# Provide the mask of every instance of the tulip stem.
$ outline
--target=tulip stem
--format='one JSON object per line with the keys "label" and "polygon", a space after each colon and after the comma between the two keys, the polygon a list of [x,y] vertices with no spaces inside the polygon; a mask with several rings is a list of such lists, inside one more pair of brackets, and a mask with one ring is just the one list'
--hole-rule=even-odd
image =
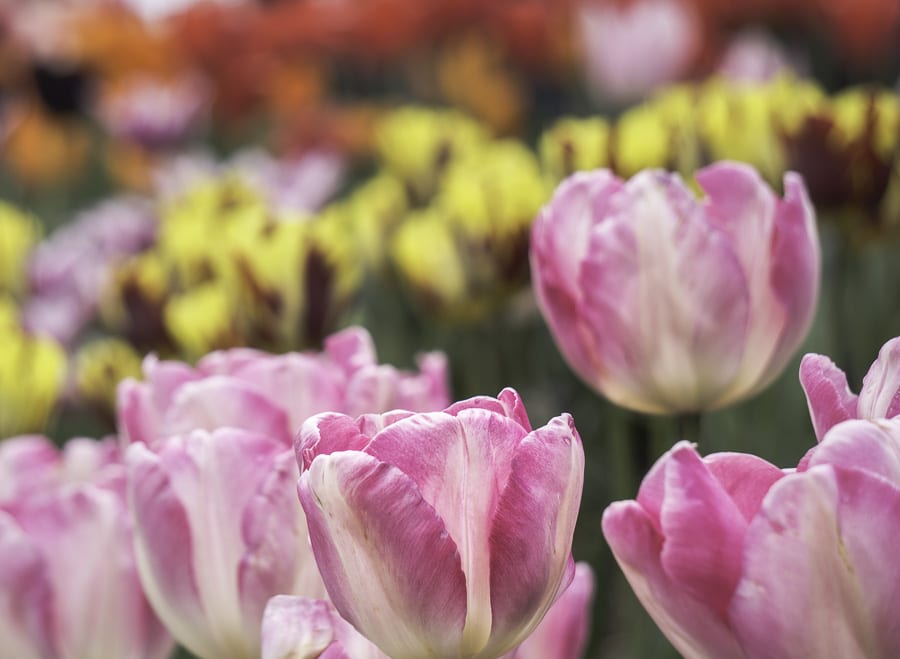
{"label": "tulip stem", "polygon": [[702,426],[702,412],[691,412],[682,414],[676,417],[678,440],[686,440],[699,446],[701,442]]}

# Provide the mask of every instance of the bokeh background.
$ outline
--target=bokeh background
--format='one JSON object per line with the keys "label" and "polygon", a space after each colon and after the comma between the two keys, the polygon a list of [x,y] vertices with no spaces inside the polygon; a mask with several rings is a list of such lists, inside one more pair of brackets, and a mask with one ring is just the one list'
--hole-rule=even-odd
{"label": "bokeh background", "polygon": [[[449,355],[455,399],[518,388],[536,425],[564,410],[572,412],[585,445],[588,467],[574,555],[595,567],[597,587],[589,657],[677,657],[640,607],[602,540],[599,517],[609,501],[633,497],[642,476],[661,453],[683,436],[698,442],[702,451],[750,451],[784,467],[795,464],[815,440],[796,370],[803,351],[829,354],[857,387],[882,343],[900,333],[900,7],[895,0],[235,0],[0,0],[0,426],[0,437],[44,431],[56,440],[113,433],[115,384],[139,373],[145,353],[191,361],[214,349],[248,345],[277,352],[320,348],[324,335],[352,323],[366,326],[375,338],[381,360],[409,368],[422,350],[441,349]],[[563,361],[537,308],[528,283],[529,224],[562,178],[577,170],[609,167],[625,177],[650,166],[676,170],[689,182],[696,168],[720,158],[751,162],[777,190],[787,169],[803,173],[817,211],[823,254],[822,288],[815,324],[802,349],[775,383],[753,400],[697,418],[648,417],[618,409],[578,381]]]}

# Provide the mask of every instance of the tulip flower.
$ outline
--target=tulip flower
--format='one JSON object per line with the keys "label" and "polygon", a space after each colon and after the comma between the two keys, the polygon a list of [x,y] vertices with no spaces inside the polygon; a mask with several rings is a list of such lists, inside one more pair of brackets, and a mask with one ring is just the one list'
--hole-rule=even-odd
{"label": "tulip flower", "polygon": [[351,328],[328,337],[323,354],[297,353],[273,355],[250,349],[237,349],[212,353],[201,359],[195,369],[181,362],[157,360],[153,355],[144,360],[145,381],[125,380],[118,390],[119,429],[126,441],[154,444],[160,438],[201,428],[208,430],[228,426],[256,431],[278,438],[288,447],[304,419],[316,413],[331,410],[355,415],[401,408],[422,411],[441,409],[448,403],[446,359],[441,353],[429,353],[420,357],[420,374],[403,372],[386,365],[378,365],[372,338],[363,328]]}
{"label": "tulip flower", "polygon": [[590,626],[590,616],[594,587],[593,573],[588,563],[576,563],[574,579],[534,631],[517,649],[505,656],[505,659],[580,659],[584,654]]}
{"label": "tulip flower", "polygon": [[128,448],[129,491],[135,526],[135,545],[140,577],[153,608],[178,642],[202,659],[259,659],[261,647],[260,627],[267,601],[276,594],[296,594],[318,599],[325,593],[310,551],[302,512],[293,496],[291,484],[298,478],[291,451],[279,439],[234,428],[221,428],[211,432],[201,430],[155,443],[156,451],[139,442]]}
{"label": "tulip flower", "polygon": [[587,77],[592,92],[600,99],[612,99],[622,102],[632,101],[648,93],[656,87],[684,76],[696,58],[703,36],[699,18],[690,3],[679,0],[639,0],[623,6],[613,3],[585,3],[580,6],[577,17],[585,53]]}
{"label": "tulip flower", "polygon": [[295,446],[302,474],[297,488],[307,518],[313,551],[329,595],[340,615],[393,659],[409,659],[430,656],[496,658],[511,650],[528,636],[572,578],[571,542],[583,483],[584,458],[581,441],[568,414],[532,431],[522,401],[512,389],[503,390],[498,399],[479,397],[454,404],[440,413],[397,412],[353,418],[333,413],[318,414],[303,425]]}
{"label": "tulip flower", "polygon": [[800,380],[806,396],[817,439],[821,441],[829,429],[841,422],[850,419],[879,419],[892,418],[900,414],[900,336],[885,343],[866,375],[859,396],[850,391],[845,373],[841,370],[826,356],[815,354],[805,354],[800,367]]}
{"label": "tulip flower", "polygon": [[751,85],[765,83],[795,70],[808,68],[799,57],[794,57],[768,32],[754,28],[749,28],[741,31],[731,39],[718,64],[718,72],[726,78],[737,83]]}
{"label": "tulip flower", "polygon": [[0,449],[0,472],[4,480],[0,496],[0,656],[4,659],[164,659],[172,651],[172,641],[149,606],[139,582],[132,546],[132,530],[124,495],[124,470],[114,441],[71,440],[60,453],[44,437],[33,436],[10,439]]}
{"label": "tulip flower", "polygon": [[895,621],[900,587],[900,566],[896,559],[897,521],[900,508],[900,420],[873,422],[852,419],[833,428],[796,469],[783,471],[752,455],[720,453],[701,458],[690,445],[682,441],[661,458],[645,478],[636,500],[614,503],[605,511],[602,530],[636,595],[673,645],[688,659],[852,658],[885,659],[900,656],[900,631]]}
{"label": "tulip flower", "polygon": [[698,201],[677,175],[645,170],[625,183],[606,170],[576,174],[563,182],[534,225],[532,233],[532,273],[539,304],[561,350],[572,368],[589,384],[617,404],[647,413],[690,413],[721,407],[757,393],[778,375],[806,335],[813,316],[818,290],[820,255],[814,216],[801,177],[790,173],[785,176],[786,197],[780,200],[749,165],[725,162],[697,171],[696,178],[707,197]]}

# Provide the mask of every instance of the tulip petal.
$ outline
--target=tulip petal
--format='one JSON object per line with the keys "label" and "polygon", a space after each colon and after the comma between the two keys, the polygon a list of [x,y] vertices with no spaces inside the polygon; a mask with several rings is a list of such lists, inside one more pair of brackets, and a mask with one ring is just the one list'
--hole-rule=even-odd
{"label": "tulip petal", "polygon": [[[387,427],[416,413],[404,410],[394,410],[381,414],[365,414],[360,416],[356,419],[356,423],[360,431],[365,437],[367,442],[378,433]],[[362,443],[359,450],[365,446]]]}
{"label": "tulip petal", "polygon": [[657,529],[657,524],[640,504],[634,501],[615,502],[604,511],[602,523],[603,533],[618,563],[639,600],[663,633],[680,653],[688,659],[745,659],[745,655],[728,625],[704,601],[695,599],[668,577],[659,560],[663,547],[663,539]]}
{"label": "tulip petal", "polygon": [[742,365],[737,379],[728,388],[739,396],[754,388],[764,375],[789,320],[788,311],[778,297],[770,282],[773,260],[772,246],[776,232],[776,196],[751,165],[727,161],[713,164],[698,171],[694,176],[707,195],[705,209],[712,222],[726,232],[735,249],[750,287],[750,319]]}
{"label": "tulip petal", "polygon": [[[59,640],[61,656],[133,659],[166,656],[171,649],[171,641],[153,616],[143,595],[131,552],[131,530],[124,503],[119,494],[95,486],[72,488],[55,497],[40,498],[27,503],[19,516],[22,527],[43,550],[50,579],[54,586],[54,630]],[[98,547],[120,551],[116,554],[92,550]],[[90,606],[85,606],[85,595],[90,593]]]}
{"label": "tulip petal", "polygon": [[48,438],[38,435],[31,435],[4,439],[0,445],[0,503],[5,503],[29,492],[39,491],[54,484],[57,480],[60,463],[58,452]]}
{"label": "tulip petal", "polygon": [[272,597],[266,606],[262,624],[262,646],[261,659],[317,659],[326,648],[333,642],[334,636],[330,606],[326,601],[283,595]]}
{"label": "tulip petal", "polygon": [[363,367],[376,365],[377,359],[375,347],[369,332],[360,327],[350,327],[325,338],[325,351],[328,355],[344,372],[349,377]]}
{"label": "tulip petal", "polygon": [[695,199],[686,202],[684,184],[676,177],[649,170],[629,180],[620,210],[592,230],[590,248],[582,269],[580,285],[585,292],[584,319],[591,330],[606,372],[601,375],[600,389],[614,402],[646,412],[691,411],[719,405],[719,396],[735,376],[742,359],[751,302],[745,274],[725,234],[707,221]]}
{"label": "tulip petal", "polygon": [[418,414],[391,425],[374,437],[366,452],[384,462],[395,466],[412,479],[425,500],[432,505],[458,548],[468,594],[467,617],[462,648],[463,653],[474,653],[484,647],[491,632],[491,595],[490,540],[493,521],[514,460],[513,455],[526,433],[518,423],[507,417],[479,407],[459,408],[455,417],[445,413]]}
{"label": "tulip petal", "polygon": [[580,270],[587,253],[591,229],[596,219],[606,216],[610,211],[611,200],[625,185],[608,170],[601,171],[576,173],[562,183],[534,223],[531,238],[531,261],[532,279],[537,300],[566,360],[575,372],[588,383],[594,383],[596,369],[601,367],[592,336],[582,325],[579,314],[583,299],[580,284]]}
{"label": "tulip petal", "polygon": [[183,385],[176,393],[171,405],[165,412],[165,427],[168,434],[181,434],[200,429],[212,431],[217,428],[228,427],[238,428],[277,438],[287,446],[291,445],[294,435],[285,411],[268,397],[251,386],[229,377],[213,376],[200,381]]}
{"label": "tulip petal", "polygon": [[150,354],[143,360],[142,369],[146,380],[151,386],[153,406],[157,409],[165,409],[171,404],[178,389],[186,383],[200,380],[202,376],[188,365],[177,361],[160,361],[154,354]]}
{"label": "tulip petal", "polygon": [[287,426],[292,437],[305,420],[314,414],[334,409],[336,401],[342,400],[345,384],[340,372],[332,368],[320,357],[295,353],[270,356],[252,361],[236,372],[235,376],[249,383],[267,398],[289,414]]}
{"label": "tulip petal", "polygon": [[357,416],[374,411],[397,409],[396,398],[402,379],[401,374],[391,366],[385,365],[372,365],[360,369],[355,372],[346,389],[346,412],[352,416]]}
{"label": "tulip petal", "polygon": [[571,543],[581,499],[584,467],[584,456],[581,442],[571,417],[565,414],[550,421],[547,425],[527,434],[513,456],[512,470],[498,506],[490,539],[491,606],[493,615],[490,644],[482,656],[496,656],[518,645],[538,624],[563,589],[569,585],[562,580],[572,578]]}
{"label": "tulip petal", "polygon": [[448,359],[443,352],[429,352],[417,356],[417,366],[421,375],[410,377],[401,383],[396,408],[418,412],[435,411],[444,409],[450,404]]}
{"label": "tulip petal", "polygon": [[756,390],[765,386],[774,379],[805,337],[814,318],[820,283],[821,254],[815,212],[801,176],[789,171],[784,177],[785,198],[778,202],[772,251],[771,284],[782,305],[787,311],[789,319],[776,350],[768,364],[770,376],[760,382]]}
{"label": "tulip petal", "polygon": [[325,412],[311,417],[302,425],[295,442],[295,452],[296,460],[301,471],[308,469],[315,457],[319,455],[326,455],[339,451],[362,450],[369,444],[370,438],[361,432],[358,423],[348,416],[334,412]]}
{"label": "tulip petal", "polygon": [[840,468],[835,468],[840,494],[838,513],[841,537],[865,602],[865,610],[874,628],[874,638],[878,649],[873,656],[886,657],[900,657],[900,623],[897,618],[897,612],[900,608],[900,563],[896,559],[898,528],[900,524],[900,481],[887,482],[864,473]]}
{"label": "tulip petal", "polygon": [[507,417],[519,424],[524,430],[530,432],[532,428],[526,410],[519,394],[513,388],[506,388],[495,398],[484,396],[478,396],[455,403],[446,408],[445,413],[457,416],[462,410],[477,408],[488,410]]}
{"label": "tulip petal", "polygon": [[738,587],[730,612],[736,630],[751,657],[834,657],[895,657],[900,651],[900,627],[896,623],[896,611],[900,603],[900,565],[896,560],[896,522],[900,517],[900,492],[896,487],[861,472],[821,466],[786,477],[774,486],[748,531],[744,578]]}
{"label": "tulip petal", "polygon": [[292,451],[285,451],[275,459],[271,470],[243,511],[242,529],[243,545],[247,548],[238,566],[238,581],[246,638],[253,639],[260,634],[259,621],[263,619],[264,608],[273,594],[284,592],[284,588],[295,587],[290,592],[317,599],[325,597],[325,591],[309,545],[304,514],[297,498],[294,486],[299,475]]}
{"label": "tulip petal", "polygon": [[135,444],[128,448],[127,457],[129,472],[130,504],[135,523],[135,554],[142,585],[147,597],[160,619],[178,641],[198,656],[216,656],[218,649],[203,633],[206,621],[193,568],[193,544],[188,516],[158,456],[141,444]]}
{"label": "tulip petal", "polygon": [[351,625],[341,618],[332,605],[326,601],[280,595],[271,599],[266,607],[262,630],[263,642],[262,659],[388,659],[375,646],[357,632]]}
{"label": "tulip petal", "polygon": [[786,474],[770,463],[754,455],[735,453],[715,453],[703,459],[703,462],[740,511],[747,523],[753,518],[759,509],[765,496],[773,484]]}
{"label": "tulip petal", "polygon": [[857,417],[858,398],[851,392],[846,379],[846,374],[841,370],[827,357],[815,354],[808,354],[803,357],[800,367],[800,381],[805,393],[817,440],[821,442],[827,431],[840,422]]}
{"label": "tulip petal", "polygon": [[5,659],[55,659],[60,652],[54,646],[53,594],[48,570],[40,550],[22,530],[14,519],[5,512],[0,511],[0,638],[4,639],[0,654]]}
{"label": "tulip petal", "polygon": [[900,336],[885,343],[879,352],[878,358],[873,363],[864,378],[859,397],[858,417],[871,419],[882,418],[892,418],[900,413]]}
{"label": "tulip petal", "polygon": [[[211,433],[200,431],[167,440],[155,458],[156,484],[147,487],[139,480],[135,486],[135,514],[139,541],[150,562],[141,572],[143,582],[158,590],[159,601],[150,596],[160,616],[182,644],[201,656],[232,657],[251,657],[258,653],[259,618],[251,623],[245,619],[245,611],[256,607],[261,617],[265,603],[273,593],[266,593],[261,604],[247,601],[248,594],[240,591],[238,570],[246,551],[242,516],[236,512],[246,510],[272,472],[275,459],[285,449],[276,439],[235,429],[220,429]],[[247,637],[245,627],[249,624],[254,627],[255,635]],[[131,480],[149,477],[132,471]],[[180,541],[186,548],[169,546]],[[250,578],[245,574],[240,577],[246,583]],[[189,575],[186,585],[179,582]],[[139,491],[148,487],[144,497]],[[167,514],[172,519],[160,519]]]}
{"label": "tulip petal", "polygon": [[837,425],[826,435],[824,440],[811,452],[807,463],[809,467],[828,464],[838,467],[866,472],[880,477],[892,483],[900,483],[900,420],[873,422],[862,420],[852,420]]}
{"label": "tulip petal", "polygon": [[532,634],[512,653],[508,655],[508,659],[578,659],[583,656],[590,628],[590,611],[594,590],[594,579],[592,570],[587,563],[576,563],[573,581],[551,608]]}
{"label": "tulip petal", "polygon": [[259,359],[263,359],[272,356],[263,351],[251,348],[233,348],[231,349],[213,351],[202,357],[197,363],[197,369],[203,376],[226,375],[234,375],[239,373],[245,368]]}
{"label": "tulip petal", "polygon": [[708,603],[724,622],[728,605],[740,577],[744,535],[748,522],[735,502],[692,447],[682,447],[666,453],[665,493],[660,514],[660,523],[665,540],[660,559],[663,568],[672,581],[696,599]]}
{"label": "tulip petal", "polygon": [[116,417],[118,431],[123,445],[138,442],[149,444],[159,436],[160,432],[157,412],[153,404],[153,393],[149,386],[129,378],[119,383],[116,393]]}
{"label": "tulip petal", "polygon": [[[298,491],[308,522],[313,550],[329,594],[339,612],[387,654],[396,658],[455,655],[458,650],[466,618],[466,584],[456,546],[434,509],[423,499],[413,480],[394,467],[363,453],[353,451],[318,456],[299,480]],[[411,547],[417,548],[415,555],[409,553]],[[383,624],[386,617],[392,621],[390,625]]]}

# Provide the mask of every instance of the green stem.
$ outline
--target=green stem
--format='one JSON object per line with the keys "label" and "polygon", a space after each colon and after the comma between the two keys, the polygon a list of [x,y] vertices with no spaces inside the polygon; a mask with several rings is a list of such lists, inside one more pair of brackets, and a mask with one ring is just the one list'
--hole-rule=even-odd
{"label": "green stem", "polygon": [[677,441],[686,440],[699,446],[701,442],[702,426],[702,412],[691,412],[681,414],[676,417]]}

